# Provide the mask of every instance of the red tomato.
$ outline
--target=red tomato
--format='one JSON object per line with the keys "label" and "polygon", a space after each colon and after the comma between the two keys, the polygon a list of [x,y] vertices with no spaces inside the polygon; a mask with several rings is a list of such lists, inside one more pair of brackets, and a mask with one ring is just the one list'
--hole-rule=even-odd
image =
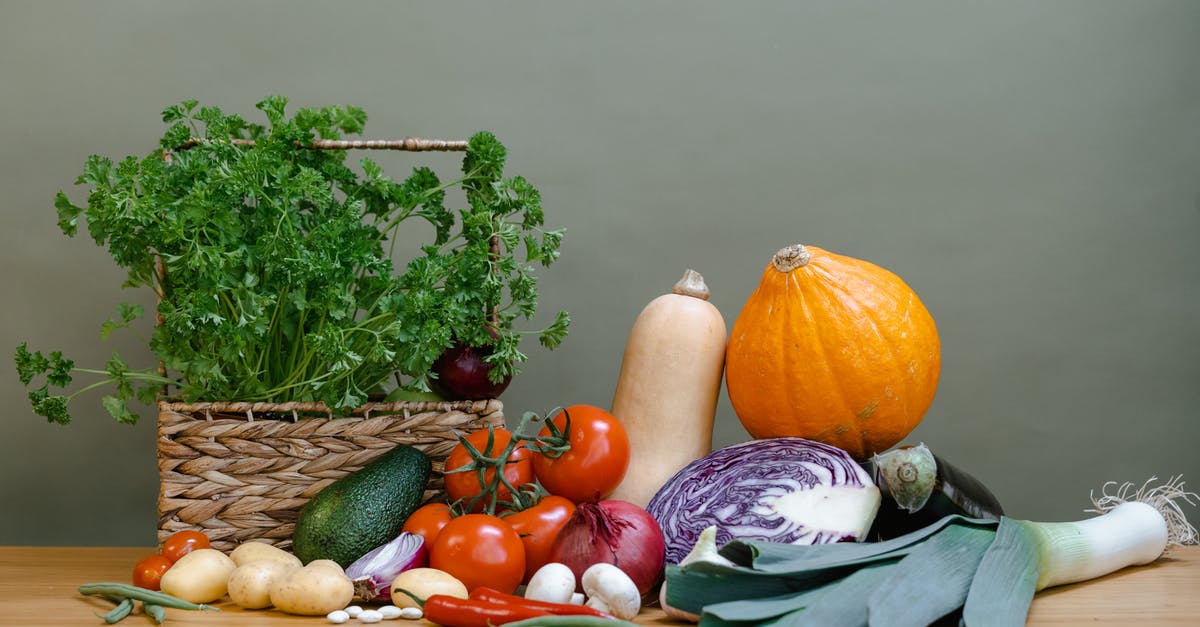
{"label": "red tomato", "polygon": [[430,567],[449,573],[460,580],[470,591],[483,585],[506,593],[513,593],[521,583],[525,572],[525,553],[521,538],[507,522],[494,516],[483,514],[468,514],[452,519],[439,533],[430,552]]}
{"label": "red tomato", "polygon": [[210,548],[210,542],[206,535],[199,531],[186,530],[173,533],[163,544],[161,553],[172,563],[194,550],[206,548]]}
{"label": "red tomato", "polygon": [[160,589],[160,582],[163,575],[172,565],[172,561],[160,553],[141,558],[134,566],[132,578],[132,585],[156,591]]}
{"label": "red tomato", "polygon": [[575,510],[575,504],[568,499],[560,496],[549,495],[543,498],[534,506],[502,518],[519,534],[524,546],[526,564],[523,582],[527,582],[536,571],[550,561],[550,551],[555,539]]}
{"label": "red tomato", "polygon": [[[630,444],[625,429],[611,413],[597,407],[586,405],[573,405],[551,419],[560,432],[566,429],[568,415],[570,419],[568,439],[570,450],[555,458],[535,452],[532,460],[536,478],[549,493],[567,498],[576,503],[600,500],[612,493],[623,479],[630,459]],[[540,436],[550,436],[550,429],[548,425],[540,431]]]}
{"label": "red tomato", "polygon": [[437,536],[445,525],[452,519],[452,514],[448,505],[443,503],[429,503],[417,509],[406,520],[402,528],[402,532],[408,532],[422,536],[426,548],[432,547]]}
{"label": "red tomato", "polygon": [[[489,469],[485,472],[484,485],[481,487],[478,471],[469,471],[452,474],[448,472],[471,463],[473,458],[461,441],[450,453],[445,464],[445,490],[451,500],[468,499],[480,494],[495,477],[495,469]],[[508,458],[504,468],[503,477],[513,486],[519,488],[523,485],[533,483],[533,471],[529,460],[530,452],[522,443],[518,443]],[[493,430],[494,436],[492,447],[488,447],[489,431],[485,429],[473,432],[465,438],[478,451],[489,457],[496,457],[507,447],[513,436],[507,429],[498,428]],[[496,495],[497,502],[510,500],[512,492],[502,484],[498,484]],[[473,511],[480,512],[489,501],[487,497],[480,499]]]}

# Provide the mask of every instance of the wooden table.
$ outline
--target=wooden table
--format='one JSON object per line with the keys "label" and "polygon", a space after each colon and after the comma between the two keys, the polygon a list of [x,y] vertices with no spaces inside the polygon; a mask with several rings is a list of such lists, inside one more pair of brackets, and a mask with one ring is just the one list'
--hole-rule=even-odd
{"label": "wooden table", "polygon": [[[95,613],[103,614],[113,607],[108,602],[79,595],[76,589],[79,584],[96,581],[128,581],[134,562],[155,550],[142,548],[0,547],[0,625],[29,626],[52,625],[66,627],[81,625],[91,627],[105,624]],[[1030,615],[1030,625],[1106,624],[1121,625],[1200,625],[1200,547],[1185,547],[1151,565],[1127,569],[1093,581],[1044,591],[1035,598]],[[256,626],[291,625],[330,625],[323,617],[295,617],[272,610],[242,610],[225,601],[220,612],[196,612],[168,609],[167,625]],[[659,610],[646,609],[637,621],[646,625],[672,625]],[[154,625],[148,617],[134,614],[120,625]],[[426,625],[423,621],[385,621],[379,625]]]}

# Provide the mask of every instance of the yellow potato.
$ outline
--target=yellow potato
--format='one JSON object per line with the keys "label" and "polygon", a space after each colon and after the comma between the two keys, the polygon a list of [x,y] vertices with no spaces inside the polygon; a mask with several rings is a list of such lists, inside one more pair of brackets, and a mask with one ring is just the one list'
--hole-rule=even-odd
{"label": "yellow potato", "polygon": [[250,541],[240,544],[228,555],[238,567],[246,564],[264,559],[278,561],[298,567],[302,565],[300,560],[295,555],[271,545],[261,542]]}
{"label": "yellow potato", "polygon": [[316,560],[307,566],[291,570],[283,576],[276,579],[270,587],[270,602],[278,609],[291,614],[316,616],[325,615],[332,611],[344,609],[354,597],[354,586],[338,564],[329,560]]}
{"label": "yellow potato", "polygon": [[271,606],[270,589],[274,582],[300,566],[269,558],[239,565],[228,580],[228,595],[233,602],[240,607],[248,609],[259,609]]}
{"label": "yellow potato", "polygon": [[344,569],[335,561],[327,559],[320,559],[314,560],[304,566],[308,568],[326,568],[337,572],[344,575]]}
{"label": "yellow potato", "polygon": [[403,591],[409,592],[424,600],[435,594],[442,594],[464,599],[468,598],[468,590],[462,582],[450,574],[443,571],[431,568],[415,568],[400,573],[392,582],[390,591],[392,604],[400,608],[419,607],[419,604]]}
{"label": "yellow potato", "polygon": [[228,556],[216,549],[206,548],[194,550],[182,557],[170,567],[162,577],[159,587],[162,591],[193,603],[210,603],[226,595],[229,578],[237,566]]}

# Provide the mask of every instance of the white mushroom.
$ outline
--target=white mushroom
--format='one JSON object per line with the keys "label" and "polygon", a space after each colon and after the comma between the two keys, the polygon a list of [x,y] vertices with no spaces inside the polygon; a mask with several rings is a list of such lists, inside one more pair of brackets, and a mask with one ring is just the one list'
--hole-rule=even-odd
{"label": "white mushroom", "polygon": [[610,614],[622,620],[631,620],[639,613],[641,605],[641,597],[636,585],[630,577],[614,565],[606,563],[598,563],[589,567],[583,574],[582,585],[587,598],[587,606]]}
{"label": "white mushroom", "polygon": [[585,604],[586,596],[582,593],[577,592],[572,594],[569,603],[573,605],[579,605],[581,606]]}
{"label": "white mushroom", "polygon": [[564,564],[552,562],[544,565],[535,572],[526,587],[525,597],[532,600],[559,603],[569,603],[575,590],[576,584],[574,573]]}

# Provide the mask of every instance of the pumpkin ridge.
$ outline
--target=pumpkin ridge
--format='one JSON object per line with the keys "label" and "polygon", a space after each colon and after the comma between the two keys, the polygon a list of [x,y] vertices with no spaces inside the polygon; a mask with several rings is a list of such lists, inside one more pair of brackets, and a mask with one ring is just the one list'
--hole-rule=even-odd
{"label": "pumpkin ridge", "polygon": [[[781,272],[783,281],[783,297],[774,294],[770,295],[770,313],[775,311],[777,302],[784,306],[779,308],[781,312],[786,312],[788,303],[795,298],[799,304],[801,309],[806,311],[808,296],[805,292],[803,284],[793,272]],[[788,344],[794,341],[795,332],[791,317],[785,314],[780,317],[780,331],[777,335],[778,349],[780,355],[788,355]],[[804,394],[803,390],[797,390],[795,386],[785,386],[780,387],[787,407],[791,408],[797,406],[796,393]],[[776,421],[772,421],[771,432],[766,435],[770,437],[778,437],[783,426]],[[811,325],[812,319],[805,321]],[[794,289],[795,296],[791,294]],[[805,399],[799,399],[801,403]]]}
{"label": "pumpkin ridge", "polygon": [[[875,316],[880,314],[876,308],[868,306],[859,299],[856,294],[842,282],[831,281],[827,283],[830,289],[840,290],[846,299],[856,303],[864,321],[870,325],[878,344],[886,348],[892,372],[903,373],[906,366],[898,351],[903,344],[901,337],[892,335],[884,331],[885,325],[881,325]],[[902,376],[904,389],[900,397],[902,414],[907,414],[910,402],[916,392],[913,388],[914,382],[911,377]],[[904,300],[895,290],[896,284],[889,282],[886,286],[876,281],[872,283],[888,299],[898,303]],[[866,276],[859,264],[844,264],[843,275],[867,282],[871,279]],[[854,411],[854,416],[860,424],[864,419],[860,409]],[[882,452],[880,451],[867,451],[865,439],[861,438],[863,454]],[[873,399],[872,405],[876,408],[887,398]]]}
{"label": "pumpkin ridge", "polygon": [[[850,407],[846,390],[839,373],[830,359],[825,330],[815,319],[813,307],[807,306],[807,301],[802,301],[800,309],[804,312],[806,322],[813,330],[813,343],[820,353],[820,362],[827,374],[827,378],[836,398],[837,413],[836,419],[840,420],[846,408]],[[811,261],[809,265],[813,272],[824,275],[826,282],[812,281],[807,284],[813,294],[806,294],[805,283],[795,279],[802,295],[815,302],[824,313],[836,308],[830,306],[829,301],[833,299],[821,288],[828,284],[831,276],[825,268],[813,265]],[[835,426],[833,430],[833,437],[838,441],[850,438],[848,432]],[[861,441],[861,436],[856,434],[854,438],[860,450],[865,449],[865,443]],[[847,448],[843,442],[842,448]]]}

